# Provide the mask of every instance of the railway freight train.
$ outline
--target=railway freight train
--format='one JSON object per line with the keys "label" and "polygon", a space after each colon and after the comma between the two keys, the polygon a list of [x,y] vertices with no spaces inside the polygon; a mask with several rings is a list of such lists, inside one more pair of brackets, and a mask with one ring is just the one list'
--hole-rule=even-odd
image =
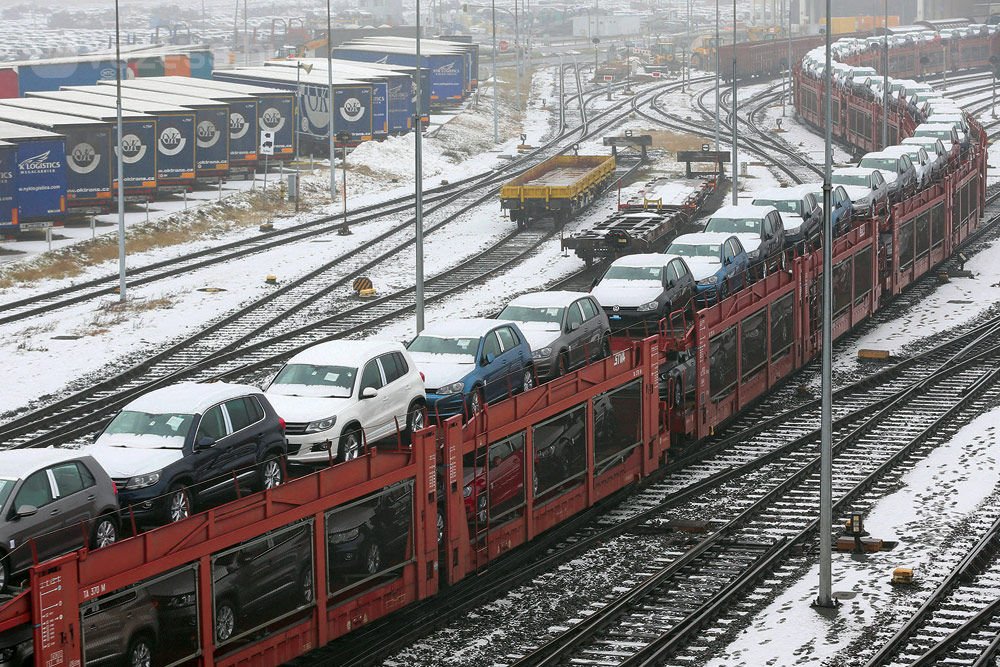
{"label": "railway freight train", "polygon": [[[787,255],[786,266],[704,309],[682,308],[658,322],[648,337],[614,336],[608,355],[560,377],[489,405],[467,418],[461,414],[409,434],[404,428],[385,445],[367,446],[359,457],[314,472],[96,550],[81,549],[30,567],[28,584],[0,607],[0,655],[23,664],[76,664],[140,647],[157,665],[277,665],[364,627],[480,572],[499,558],[600,501],[660,470],[674,446],[696,443],[811,360],[820,349],[821,252],[800,248]],[[967,119],[973,141],[934,179],[890,207],[854,217],[849,230],[832,239],[834,337],[848,331],[948,256],[978,227],[985,202],[986,134],[973,119]],[[409,370],[395,357],[375,371],[385,382]],[[845,90],[839,99],[850,108],[874,110]],[[313,424],[288,421],[288,435],[308,433]],[[360,391],[376,410],[378,392]],[[125,507],[121,519],[127,525],[135,514]],[[230,481],[239,496],[241,487],[235,476]]]}
{"label": "railway freight train", "polygon": [[[976,24],[966,19],[920,21],[913,26],[889,27],[890,62],[888,71],[896,78],[912,78],[968,69],[992,68],[989,57],[998,52],[1000,33],[995,25]],[[719,52],[721,76],[732,79],[734,60],[737,79],[766,78],[776,77],[788,68],[789,63],[798,63],[812,49],[823,46],[825,39],[824,35],[811,35],[784,39],[744,42],[735,45],[735,61],[733,44],[723,45]],[[858,63],[882,70],[883,38],[866,33],[843,36],[863,46],[857,56]],[[714,64],[714,57],[709,61]]]}

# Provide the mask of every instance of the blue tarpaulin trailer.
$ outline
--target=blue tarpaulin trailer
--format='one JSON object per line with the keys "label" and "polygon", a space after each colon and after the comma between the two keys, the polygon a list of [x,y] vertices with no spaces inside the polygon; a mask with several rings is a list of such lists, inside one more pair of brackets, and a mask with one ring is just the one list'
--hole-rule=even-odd
{"label": "blue tarpaulin trailer", "polygon": [[[262,67],[215,71],[213,75],[216,79],[256,85],[280,87],[289,90],[295,90],[298,84],[298,107],[300,114],[298,125],[302,135],[323,141],[328,138],[329,110],[329,90],[326,72],[301,73],[297,79],[295,71],[285,71],[285,68]],[[372,86],[366,83],[334,77],[334,134],[347,131],[352,137],[351,143],[355,144],[373,139],[373,99]]]}
{"label": "blue tarpaulin trailer", "polygon": [[181,95],[196,99],[209,99],[224,103],[228,106],[229,116],[229,131],[230,171],[255,172],[258,162],[264,162],[258,159],[258,153],[260,137],[257,116],[257,100],[251,96],[242,94],[192,88],[181,84],[168,83],[158,78],[141,78],[123,82],[123,87],[134,89]]}
{"label": "blue tarpaulin trailer", "polygon": [[[157,186],[156,149],[157,133],[156,118],[147,114],[123,110],[123,134],[122,139],[124,170],[124,193],[127,200],[151,201],[155,196]],[[116,123],[116,113],[114,109],[39,98],[24,98],[13,100],[0,100],[1,105],[41,111],[46,111]],[[117,175],[112,187],[117,192]]]}
{"label": "blue tarpaulin trailer", "polygon": [[65,137],[65,144],[67,171],[67,207],[69,211],[102,212],[110,209],[112,201],[112,173],[115,163],[112,152],[113,131],[111,123],[99,120],[0,105],[0,120],[48,131]]}
{"label": "blue tarpaulin trailer", "polygon": [[[175,105],[193,110],[195,114],[195,170],[196,180],[214,183],[229,176],[229,109],[226,103],[217,101],[167,93],[125,87],[122,91],[123,99],[157,102]],[[110,85],[98,85],[98,86],[78,88],[115,99],[116,95],[115,87]]]}
{"label": "blue tarpaulin trailer", "polygon": [[65,141],[63,136],[47,131],[0,121],[0,140],[16,144],[15,171],[13,177],[15,181],[17,205],[16,219],[11,222],[21,231],[33,228],[33,223],[61,223],[66,211],[66,193],[67,185]]}
{"label": "blue tarpaulin trailer", "polygon": [[17,207],[16,179],[17,159],[17,145],[6,141],[0,141],[0,232],[9,232],[16,231]]}
{"label": "blue tarpaulin trailer", "polygon": [[29,92],[58,90],[61,86],[74,85],[92,85],[101,80],[115,80],[115,60],[113,56],[92,59],[72,58],[53,59],[37,64],[26,63],[17,65],[19,90],[21,97]]}
{"label": "blue tarpaulin trailer", "polygon": [[[195,182],[195,110],[163,103],[139,101],[122,97],[123,110],[145,113],[155,117],[157,126],[156,152],[157,190],[191,189]],[[69,90],[36,92],[28,96],[113,109],[117,107],[113,97],[88,91],[99,87],[76,87]]]}
{"label": "blue tarpaulin trailer", "polygon": [[[421,55],[421,67],[426,67],[430,72],[430,104],[432,108],[456,103],[462,100],[466,93],[466,83],[467,75],[465,54],[460,52]],[[408,49],[387,45],[352,45],[334,48],[335,57],[349,60],[400,65],[411,67],[416,67],[416,55]]]}

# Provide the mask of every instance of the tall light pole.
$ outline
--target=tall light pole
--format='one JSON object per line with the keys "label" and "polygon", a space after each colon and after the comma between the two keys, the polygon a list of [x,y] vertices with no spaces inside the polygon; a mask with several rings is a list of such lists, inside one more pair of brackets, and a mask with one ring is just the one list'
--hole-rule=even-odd
{"label": "tall light pole", "polygon": [[[416,42],[415,51],[417,80],[415,106],[417,121],[415,125],[415,162],[414,166],[415,182],[415,323],[416,333],[419,334],[424,329],[424,282],[423,249],[422,194],[422,129],[420,73],[421,59],[420,42],[421,38],[420,17],[420,1],[416,0]],[[494,97],[496,97],[496,83],[494,79]]]}
{"label": "tall light pole", "polygon": [[125,177],[122,144],[123,132],[121,79],[122,75],[122,64],[120,50],[120,35],[119,2],[115,0],[115,40],[116,62],[116,133],[118,216],[119,285],[120,302],[126,302],[126,247],[124,211],[125,207]]}
{"label": "tall light pole", "polygon": [[499,144],[498,121],[498,84],[496,58],[497,54],[496,31],[496,9],[495,4],[496,0],[491,0],[492,30],[492,60],[493,100],[493,136],[494,144]]}
{"label": "tall light pole", "polygon": [[245,65],[249,66],[250,62],[250,53],[249,42],[248,23],[247,0],[244,0],[243,4],[244,8],[244,41],[245,61]]}
{"label": "tall light pole", "polygon": [[720,7],[719,0],[716,0],[715,35],[715,106],[716,110],[715,125],[715,149],[717,153],[720,151],[720,139],[721,135],[720,122],[720,111],[721,107],[720,100],[720,81],[721,69],[720,60],[721,56],[720,49],[721,44],[720,39]]}
{"label": "tall light pole", "polygon": [[[335,161],[334,102],[333,74],[332,61],[332,37],[331,2],[327,0],[326,4],[327,16],[327,31],[328,41],[326,49],[327,59],[328,99],[328,130],[330,177],[330,193],[331,201],[335,199],[336,193],[336,176],[334,168]],[[420,74],[418,69],[417,74],[418,81]]]}
{"label": "tall light pole", "polygon": [[835,607],[835,602],[832,596],[832,548],[830,531],[832,524],[832,300],[832,256],[833,236],[831,211],[832,197],[832,113],[831,90],[832,86],[831,37],[832,12],[831,0],[826,0],[825,65],[824,75],[825,137],[825,155],[823,193],[823,284],[822,349],[821,454],[819,537],[820,545],[819,590],[815,604],[819,607]]}
{"label": "tall light pole", "polygon": [[888,39],[888,0],[884,0],[883,48],[883,57],[882,61],[883,71],[883,102],[882,135],[882,145],[883,149],[889,146],[888,133],[888,117],[889,113],[888,98],[888,76],[889,62]]}
{"label": "tall light pole", "polygon": [[732,147],[731,167],[732,175],[732,205],[738,205],[738,120],[737,109],[738,105],[737,100],[737,63],[736,52],[737,16],[737,1],[733,0],[733,42],[732,49],[733,53],[732,66]]}
{"label": "tall light pole", "polygon": [[515,68],[516,90],[516,107],[519,113],[521,109],[521,65],[520,52],[519,29],[518,8],[519,0],[514,0],[515,48]]}

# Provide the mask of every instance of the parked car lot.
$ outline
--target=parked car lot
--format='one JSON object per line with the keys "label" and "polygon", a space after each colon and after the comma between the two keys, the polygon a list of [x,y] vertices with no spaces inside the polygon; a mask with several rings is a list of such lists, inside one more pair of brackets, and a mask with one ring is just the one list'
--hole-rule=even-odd
{"label": "parked car lot", "polygon": [[285,419],[290,454],[289,461],[298,464],[329,465],[331,458],[341,462],[355,458],[363,451],[364,443],[397,436],[399,428],[411,432],[425,426],[425,395],[424,384],[413,360],[403,345],[397,342],[373,340],[338,340],[318,344],[293,356],[281,369],[265,389],[265,394],[279,415]]}

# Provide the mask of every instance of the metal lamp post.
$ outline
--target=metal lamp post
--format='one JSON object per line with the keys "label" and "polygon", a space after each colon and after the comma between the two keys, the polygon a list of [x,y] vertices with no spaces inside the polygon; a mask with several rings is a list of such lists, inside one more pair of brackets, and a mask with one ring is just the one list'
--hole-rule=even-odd
{"label": "metal lamp post", "polygon": [[721,54],[720,29],[719,25],[720,19],[720,7],[719,0],[716,0],[715,41],[715,104],[716,114],[715,121],[715,149],[717,153],[720,151],[720,139],[721,135],[720,120],[720,107],[721,109],[720,96],[721,90],[720,85],[721,67],[720,62]]}
{"label": "metal lamp post", "polygon": [[497,54],[496,31],[496,9],[495,4],[496,0],[491,0],[492,32],[492,65],[493,93],[493,135],[494,144],[499,144],[498,121],[498,85],[496,60]]}
{"label": "metal lamp post", "polygon": [[738,105],[737,88],[737,63],[736,52],[737,16],[737,1],[733,0],[733,48],[732,71],[732,155],[731,159],[732,165],[732,194],[731,198],[733,206],[738,204],[738,121],[737,109]]}
{"label": "metal lamp post", "polygon": [[[327,0],[326,6],[327,12],[327,31],[328,41],[326,49],[327,58],[328,98],[328,131],[330,175],[330,193],[331,201],[336,197],[336,176],[334,168],[335,156],[334,107],[334,98],[332,56],[332,35],[331,2]],[[417,76],[419,80],[419,70]]]}
{"label": "metal lamp post", "polygon": [[888,0],[884,0],[883,48],[883,57],[882,61],[883,71],[883,102],[882,135],[882,147],[885,148],[889,146],[888,133],[888,117],[889,113],[888,96],[888,76],[889,62],[888,39]]}
{"label": "metal lamp post", "polygon": [[[418,335],[424,327],[424,282],[423,249],[422,194],[422,130],[420,72],[421,61],[420,42],[421,37],[420,22],[420,1],[416,0],[416,46],[415,50],[417,78],[415,107],[417,115],[417,121],[415,125],[415,162],[414,166],[415,182],[415,327]],[[496,105],[495,50],[494,53],[494,130],[496,143]],[[494,41],[495,39],[495,22],[494,24]]]}
{"label": "metal lamp post", "polygon": [[126,302],[126,247],[124,211],[125,207],[124,182],[124,166],[122,144],[123,133],[122,94],[121,84],[122,74],[122,65],[120,47],[120,34],[119,1],[115,0],[115,39],[116,61],[116,132],[118,219],[119,288],[120,302]]}

